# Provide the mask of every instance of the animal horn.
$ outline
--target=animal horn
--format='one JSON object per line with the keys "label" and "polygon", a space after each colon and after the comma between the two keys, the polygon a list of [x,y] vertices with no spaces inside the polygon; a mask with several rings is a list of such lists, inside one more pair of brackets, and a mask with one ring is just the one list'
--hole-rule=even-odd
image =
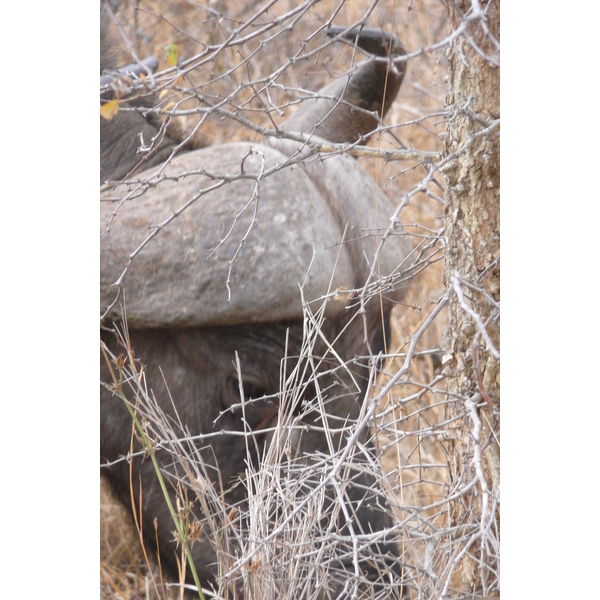
{"label": "animal horn", "polygon": [[[285,131],[313,134],[335,143],[354,143],[377,128],[380,118],[384,117],[399,91],[405,72],[405,62],[384,61],[376,58],[371,58],[361,62],[351,74],[342,76],[318,92],[318,98],[306,100],[303,107],[297,111],[281,125]],[[388,56],[392,58],[406,54],[404,48],[399,38],[377,29],[368,28],[358,29],[349,29],[337,26],[330,26],[327,35],[354,42],[360,48],[378,57]]]}
{"label": "animal horn", "polygon": [[327,30],[326,35],[330,37],[337,37],[353,43],[358,47],[366,52],[375,56],[382,57],[389,56],[394,57],[406,54],[405,50],[399,38],[380,29],[363,27],[349,28],[342,26],[338,26],[330,25]]}

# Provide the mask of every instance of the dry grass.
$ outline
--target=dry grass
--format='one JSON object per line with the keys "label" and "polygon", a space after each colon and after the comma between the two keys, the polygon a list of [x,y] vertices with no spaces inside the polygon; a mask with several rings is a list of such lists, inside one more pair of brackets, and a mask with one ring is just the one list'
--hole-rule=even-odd
{"label": "dry grass", "polygon": [[[408,378],[403,378],[381,407],[383,431],[379,437],[383,465],[396,500],[399,520],[407,519],[405,549],[425,574],[427,549],[414,533],[423,530],[423,516],[439,525],[448,517],[436,507],[418,513],[406,506],[424,508],[444,497],[446,478],[444,432],[435,433],[435,425],[444,422],[446,412],[440,396],[424,389],[439,375],[439,354],[424,353],[413,360]],[[269,125],[265,107],[270,108],[271,119],[283,120],[275,106],[284,107],[293,98],[292,88],[317,89],[348,68],[352,50],[332,45],[310,59],[289,66],[277,81],[286,86],[272,92],[271,104],[247,82],[274,72],[298,51],[298,39],[306,38],[332,15],[337,3],[326,1],[315,4],[289,33],[283,32],[261,51],[250,53],[257,43],[220,52],[217,59],[191,72],[185,85],[223,97],[241,85],[234,102],[245,109],[244,116],[257,124]],[[205,45],[216,45],[265,2],[209,2],[206,9],[192,1],[159,2],[151,0],[123,4],[123,12],[118,13],[140,56],[155,54],[161,61],[161,69],[165,69],[163,46],[177,43],[182,61],[198,54]],[[442,251],[437,235],[443,225],[443,208],[435,199],[419,193],[403,210],[400,217],[417,240],[431,244],[429,266],[417,276],[404,303],[393,312],[391,339],[387,341],[390,357],[379,379],[383,386],[402,364],[410,337],[418,330],[444,292]],[[438,136],[445,128],[443,117],[422,118],[444,109],[445,58],[439,53],[425,54],[411,61],[398,98],[385,120],[396,126],[370,145],[385,149],[399,147],[393,135],[407,147],[440,151],[441,142]],[[155,598],[139,539],[129,519],[103,486],[101,498],[101,597],[127,598]],[[444,6],[435,0],[411,1],[379,1],[369,19],[369,24],[397,33],[409,52],[442,40],[448,29]],[[427,174],[422,165],[361,159],[363,164],[396,204]],[[198,146],[243,139],[256,139],[256,134],[235,122],[214,116],[207,119],[195,135]],[[417,351],[440,349],[445,321],[443,312],[422,337]],[[370,2],[345,2],[335,18],[335,24],[354,23],[370,6]],[[256,23],[265,23],[292,10],[299,3],[283,0]],[[199,114],[181,118],[176,126],[184,139],[199,122]],[[181,104],[181,108],[198,106],[196,97]],[[313,46],[322,43],[323,35],[313,40]],[[430,186],[441,197],[444,191]]]}
{"label": "dry grass", "polygon": [[160,582],[160,569],[151,555],[149,565],[146,561],[138,533],[130,515],[119,501],[115,499],[104,480],[101,481],[100,519],[101,523],[100,552],[101,557],[100,570],[101,598],[111,598],[129,600],[162,598],[169,600],[178,596],[175,590],[167,591],[161,587],[160,595],[156,593],[152,580]]}

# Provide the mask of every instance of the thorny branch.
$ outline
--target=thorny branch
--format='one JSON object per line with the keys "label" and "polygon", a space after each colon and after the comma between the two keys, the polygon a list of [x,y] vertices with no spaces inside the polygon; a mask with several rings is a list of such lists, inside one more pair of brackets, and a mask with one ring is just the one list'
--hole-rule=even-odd
{"label": "thorny branch", "polygon": [[[494,485],[488,486],[485,470],[486,445],[497,432],[479,408],[492,403],[481,380],[473,396],[446,393],[438,357],[442,354],[440,338],[427,339],[444,321],[446,308],[452,295],[474,323],[490,354],[499,361],[500,354],[486,330],[500,312],[500,304],[476,284],[456,273],[445,290],[439,280],[405,307],[398,306],[400,323],[406,313],[426,312],[389,345],[384,356],[358,356],[345,363],[336,352],[337,339],[327,339],[322,330],[325,303],[334,301],[331,289],[318,309],[304,303],[306,333],[301,352],[291,373],[282,360],[281,388],[277,400],[281,406],[292,406],[308,386],[315,386],[319,424],[329,439],[329,455],[316,455],[300,466],[286,456],[289,438],[307,431],[291,410],[257,432],[220,430],[190,437],[183,422],[165,417],[134,363],[122,365],[122,387],[129,399],[142,398],[138,407],[156,451],[166,453],[173,460],[167,478],[192,490],[223,561],[223,581],[254,576],[253,585],[270,592],[267,568],[283,566],[305,586],[311,566],[310,576],[322,577],[317,568],[336,564],[335,544],[342,543],[350,559],[344,595],[357,598],[362,544],[391,539],[403,548],[402,560],[411,597],[456,598],[455,576],[462,559],[479,545],[481,578],[487,591],[498,590],[495,561],[485,558],[499,555],[496,510],[498,500]],[[327,26],[339,21],[346,1],[303,30],[304,20],[322,3],[310,1],[275,12],[283,4],[275,0],[250,7],[243,18],[229,22],[211,6],[222,41],[202,41],[202,49],[132,88],[133,94],[165,93],[154,110],[122,107],[122,111],[150,112],[173,121],[189,119],[193,123],[164,165],[151,178],[136,176],[101,186],[105,202],[115,203],[105,231],[119,216],[119,208],[143,195],[149,189],[199,174],[208,181],[161,222],[156,222],[129,256],[117,281],[115,303],[121,300],[121,284],[139,253],[181,214],[207,194],[235,181],[250,180],[254,188],[212,253],[224,246],[244,212],[252,209],[252,218],[230,260],[226,286],[229,294],[232,268],[260,213],[260,184],[277,172],[337,154],[350,154],[370,169],[384,172],[380,184],[395,200],[396,209],[389,222],[379,228],[377,251],[366,257],[370,270],[353,300],[364,310],[368,301],[411,276],[426,279],[443,252],[441,209],[446,203],[435,179],[479,139],[496,134],[501,120],[482,119],[469,104],[442,111],[444,87],[428,88],[417,73],[442,82],[445,51],[458,39],[490,64],[499,65],[499,42],[491,36],[487,22],[489,4],[474,0],[453,32],[444,24],[439,41],[418,37],[418,27],[401,29],[408,52],[400,61],[411,67],[404,85],[415,91],[401,102],[414,112],[397,109],[372,135],[388,142],[372,148],[364,138],[353,144],[335,144],[280,130],[272,119],[316,95],[301,78],[293,79],[294,70],[311,66],[339,46],[323,35]],[[257,146],[254,152],[261,158],[259,170],[228,173],[202,167],[177,173],[168,165],[188,141],[215,122],[251,137],[258,143],[268,137],[300,142],[299,153],[274,165],[267,164]],[[368,431],[376,433],[386,478],[378,461],[364,458],[359,467],[374,474],[381,485],[372,493],[395,508],[396,522],[391,530],[359,532],[344,494],[347,467],[368,454],[362,451],[361,438]],[[260,454],[260,465],[248,460],[243,480],[250,493],[249,509],[225,507],[222,491],[212,484],[199,448],[224,435],[247,440],[248,450]],[[358,390],[354,364],[369,364],[370,385],[359,420],[341,422],[327,419],[326,389],[322,391],[318,374],[325,364],[344,373]],[[385,279],[378,274],[378,260],[388,239],[398,233],[400,224],[416,242],[414,254]],[[462,421],[469,425],[468,468],[463,480],[448,481],[448,441],[455,438]],[[443,133],[438,127],[462,114],[480,127],[450,155],[442,152]],[[265,54],[300,30],[284,59],[263,72],[259,66]],[[470,306],[463,295],[466,288],[483,295],[492,310],[485,318]],[[482,29],[498,53],[492,56],[483,52],[467,29],[474,24]],[[372,25],[378,2],[371,3],[347,25]],[[462,501],[467,508],[463,522],[450,525],[449,505]],[[434,3],[423,2],[423,15],[445,24]],[[274,440],[269,447],[259,448],[250,436],[261,433]],[[228,410],[245,410],[260,399],[243,398]],[[332,515],[339,513],[348,530],[342,535],[335,529]],[[121,27],[136,62],[140,63],[132,35]],[[133,452],[117,460],[101,464],[104,469],[145,453]],[[406,147],[397,139],[405,136],[424,143]],[[451,417],[450,407],[464,407],[464,412]],[[104,348],[115,369],[119,359]],[[320,356],[315,353],[317,341],[326,347]],[[476,502],[480,506],[479,517],[470,509]],[[431,58],[436,72],[424,70]],[[336,63],[322,69],[341,70]],[[328,494],[335,498],[327,508]]]}

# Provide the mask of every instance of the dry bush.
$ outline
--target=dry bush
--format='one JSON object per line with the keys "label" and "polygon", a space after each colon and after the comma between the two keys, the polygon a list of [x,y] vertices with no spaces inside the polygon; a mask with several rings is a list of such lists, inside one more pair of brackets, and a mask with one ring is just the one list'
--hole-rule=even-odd
{"label": "dry bush", "polygon": [[[269,128],[296,109],[297,99],[317,89],[348,70],[354,50],[341,44],[327,44],[322,30],[324,23],[352,24],[368,15],[368,26],[379,26],[398,35],[409,53],[440,43],[450,32],[445,6],[437,0],[329,2],[307,3],[299,7],[297,2],[282,0],[263,12],[266,2],[213,1],[209,2],[141,0],[113,3],[116,16],[140,58],[154,53],[161,61],[161,71],[155,79],[169,91],[160,101],[165,108],[173,101],[178,112],[191,111],[169,121],[169,131],[182,140],[190,138],[196,146],[261,138],[247,123]],[[397,380],[379,407],[377,419],[377,443],[386,478],[381,478],[398,520],[397,538],[402,548],[404,562],[410,565],[410,593],[414,598],[429,597],[451,557],[445,550],[449,517],[445,499],[448,494],[447,438],[452,434],[441,372],[442,336],[446,322],[443,310],[421,335],[408,371]],[[306,597],[321,580],[322,573],[294,572],[298,566],[282,550],[288,542],[313,544],[316,552],[327,552],[327,545],[317,540],[303,540],[306,531],[315,531],[324,509],[323,498],[317,494],[297,516],[283,510],[279,517],[290,521],[269,547],[252,545],[272,532],[267,520],[273,515],[263,509],[273,504],[292,507],[307,497],[301,480],[315,476],[311,470],[300,470],[292,481],[281,474],[277,454],[282,448],[274,443],[263,460],[263,470],[248,473],[249,512],[245,515],[212,510],[213,530],[234,532],[243,551],[252,555],[249,567],[253,597],[267,600],[277,591],[304,581]],[[393,312],[387,358],[378,378],[379,391],[401,370],[413,335],[424,325],[445,291],[443,280],[443,182],[439,172],[423,191],[413,192],[429,172],[421,160],[398,162],[364,157],[358,158],[397,206],[405,202],[400,217],[421,251],[422,267],[405,299]],[[403,147],[441,152],[440,134],[445,130],[446,63],[443,48],[411,58],[398,98],[388,114],[381,135],[372,138],[369,146],[387,150]],[[121,533],[115,503],[103,489],[102,502],[101,583],[104,597],[154,597],[143,567],[144,559],[136,532]],[[158,439],[167,440],[189,476],[198,478],[193,454],[174,431],[160,424],[159,413],[145,415]],[[183,80],[174,83],[173,72],[164,61],[165,45],[178,44],[180,65],[186,70]],[[214,50],[236,31],[236,37],[251,36],[245,44]],[[203,490],[197,493],[209,503],[217,504],[218,492]],[[241,524],[251,529],[249,535],[241,535]],[[219,109],[204,112],[208,102]],[[226,548],[221,548],[224,564],[227,560]],[[290,580],[276,580],[284,572]],[[259,16],[243,28],[253,14]],[[155,580],[160,576],[153,563]],[[285,16],[276,26],[266,27]]]}

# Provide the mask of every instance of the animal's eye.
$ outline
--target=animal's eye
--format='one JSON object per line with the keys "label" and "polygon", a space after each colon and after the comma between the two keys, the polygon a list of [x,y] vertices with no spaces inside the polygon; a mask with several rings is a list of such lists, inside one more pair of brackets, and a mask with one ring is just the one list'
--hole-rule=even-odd
{"label": "animal's eye", "polygon": [[256,382],[248,381],[243,381],[243,388],[244,396],[245,400],[260,398],[268,394],[263,387],[263,386]]}
{"label": "animal's eye", "polygon": [[[265,387],[259,382],[250,378],[244,378],[242,384],[244,399],[247,401],[251,399],[255,399],[260,398],[269,394]],[[231,377],[228,381],[229,392],[231,395],[234,403],[240,403],[240,390],[239,381],[237,378]]]}

